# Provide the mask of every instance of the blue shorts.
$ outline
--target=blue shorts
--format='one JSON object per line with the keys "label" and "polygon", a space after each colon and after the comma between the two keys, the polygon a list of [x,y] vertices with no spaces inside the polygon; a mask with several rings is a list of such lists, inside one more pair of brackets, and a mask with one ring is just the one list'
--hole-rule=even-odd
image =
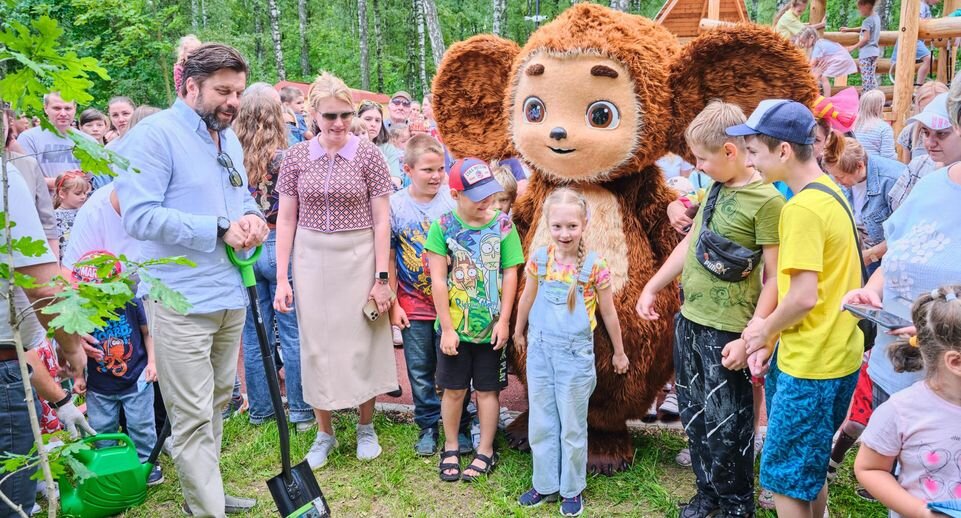
{"label": "blue shorts", "polygon": [[[919,40],[917,43],[915,61],[917,62],[931,55],[930,50],[926,46],[923,41]],[[898,47],[897,42],[893,47],[891,58],[891,63],[895,64],[897,60],[897,51]]]}
{"label": "blue shorts", "polygon": [[825,484],[832,446],[832,438],[846,417],[858,378],[859,370],[840,378],[820,380],[796,378],[779,370],[775,356],[765,383],[768,422],[767,435],[763,449],[760,472],[760,482],[763,487],[776,493],[804,501],[813,501]]}

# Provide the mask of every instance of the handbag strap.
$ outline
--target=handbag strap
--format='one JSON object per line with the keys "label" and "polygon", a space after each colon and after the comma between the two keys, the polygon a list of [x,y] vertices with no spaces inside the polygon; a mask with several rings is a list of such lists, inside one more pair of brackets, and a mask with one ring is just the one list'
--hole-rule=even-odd
{"label": "handbag strap", "polygon": [[707,230],[713,214],[717,201],[719,197],[719,193],[723,185],[721,182],[715,182],[712,186],[707,199],[704,205],[702,218],[701,231],[702,233]]}
{"label": "handbag strap", "polygon": [[832,196],[841,205],[848,216],[851,223],[854,234],[858,256],[860,262],[862,277],[862,283],[867,284],[869,277],[864,261],[861,246],[860,238],[853,215],[848,205],[834,190],[823,184],[816,181],[808,184],[802,191],[810,189],[826,193]]}

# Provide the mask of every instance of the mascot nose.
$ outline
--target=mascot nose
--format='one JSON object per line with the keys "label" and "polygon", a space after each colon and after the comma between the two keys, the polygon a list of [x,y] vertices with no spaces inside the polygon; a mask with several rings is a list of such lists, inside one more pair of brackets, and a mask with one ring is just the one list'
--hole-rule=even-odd
{"label": "mascot nose", "polygon": [[565,129],[560,127],[556,127],[551,130],[549,134],[549,137],[555,140],[561,140],[567,138],[567,133]]}

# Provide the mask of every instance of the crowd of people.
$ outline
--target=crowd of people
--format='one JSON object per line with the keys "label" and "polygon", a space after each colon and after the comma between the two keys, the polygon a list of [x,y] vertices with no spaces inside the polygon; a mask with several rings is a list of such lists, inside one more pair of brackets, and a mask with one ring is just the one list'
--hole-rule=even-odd
{"label": "crowd of people", "polygon": [[[59,275],[76,282],[101,283],[122,271],[121,255],[133,261],[184,256],[196,266],[154,265],[150,276],[183,295],[191,308],[184,314],[162,304],[143,279],[137,297],[93,336],[45,335],[51,316],[35,310],[19,329],[29,355],[45,431],[111,432],[123,427],[145,461],[167,419],[172,428],[169,446],[189,516],[220,516],[253,508],[254,500],[226,494],[219,467],[223,420],[244,412],[252,425],[288,418],[299,433],[317,432],[305,460],[317,470],[339,451],[331,412],[357,406],[356,457],[371,461],[383,453],[373,422],[375,397],[399,391],[392,345],[403,348],[419,434],[412,450],[425,458],[437,455],[439,480],[471,482],[492,474],[500,459],[493,443],[500,419],[499,392],[508,385],[507,346],[526,350],[532,482],[517,504],[527,507],[558,501],[563,516],[580,515],[587,485],[587,406],[596,383],[595,361],[609,361],[619,375],[635,362],[624,351],[606,259],[586,247],[591,207],[575,186],[556,189],[543,204],[550,245],[525,251],[511,218],[513,202],[527,189],[527,171],[519,159],[489,163],[477,158],[449,156],[433,119],[429,94],[421,103],[399,90],[385,105],[363,101],[339,78],[324,72],[306,90],[248,82],[248,64],[234,48],[186,36],[178,48],[175,103],[164,111],[115,96],[103,112],[78,107],[53,91],[42,100],[55,133],[11,112],[4,113],[4,143],[10,155],[13,239],[28,237],[49,243],[41,256],[14,255],[14,269],[42,283],[17,290],[19,308],[47,305],[56,288],[44,284]],[[896,516],[935,516],[928,503],[961,498],[956,431],[961,425],[961,287],[957,283],[961,220],[949,207],[961,188],[961,83],[919,86],[912,122],[897,139],[911,163],[897,161],[894,133],[880,115],[884,95],[869,90],[852,109],[817,110],[789,100],[764,100],[749,117],[736,105],[713,100],[684,132],[695,163],[670,154],[658,162],[679,198],[666,211],[681,241],[642,291],[635,310],[643,319],[674,319],[674,378],[669,398],[683,425],[689,444],[678,460],[693,467],[698,492],[681,510],[681,517],[755,516],[755,456],[760,454],[760,505],[777,508],[779,515],[818,518],[826,514],[828,488],[848,450],[860,439],[855,471],[865,498],[876,498]],[[127,158],[138,173],[121,172],[115,180],[82,172],[65,132],[81,133]],[[258,304],[274,340],[289,416],[273,415],[251,304]],[[11,392],[22,387],[5,306],[0,309],[0,377]],[[259,300],[247,300],[238,272],[226,259],[225,249],[264,249],[254,268]],[[914,324],[867,334],[845,304],[870,305]],[[17,505],[34,508],[36,485],[25,471],[8,478],[0,487]],[[678,315],[657,314],[654,297],[679,279],[683,304]],[[33,444],[28,429],[0,436],[0,450],[26,454]],[[26,406],[12,397],[0,406],[0,420],[25,420]],[[834,50],[801,26],[799,44],[827,57]],[[595,351],[592,337],[600,324],[611,338],[612,351]],[[795,28],[804,6],[795,1],[778,25]],[[86,394],[86,418],[71,393]],[[87,264],[106,255],[110,272]],[[148,483],[163,483],[163,472],[155,467]],[[247,393],[241,394],[237,364],[242,365]],[[767,433],[760,428],[761,404],[766,404]]]}

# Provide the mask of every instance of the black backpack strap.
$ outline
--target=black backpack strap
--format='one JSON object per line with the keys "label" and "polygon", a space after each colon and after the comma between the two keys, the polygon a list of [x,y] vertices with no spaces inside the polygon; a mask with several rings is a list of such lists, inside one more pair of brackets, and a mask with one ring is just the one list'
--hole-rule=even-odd
{"label": "black backpack strap", "polygon": [[846,201],[839,196],[834,190],[825,185],[816,181],[808,184],[802,191],[810,189],[819,191],[830,195],[837,200],[840,205],[844,208],[845,212],[849,217],[851,223],[855,238],[858,256],[860,262],[863,284],[867,283],[869,279],[867,269],[864,263],[860,238],[853,215]]}

